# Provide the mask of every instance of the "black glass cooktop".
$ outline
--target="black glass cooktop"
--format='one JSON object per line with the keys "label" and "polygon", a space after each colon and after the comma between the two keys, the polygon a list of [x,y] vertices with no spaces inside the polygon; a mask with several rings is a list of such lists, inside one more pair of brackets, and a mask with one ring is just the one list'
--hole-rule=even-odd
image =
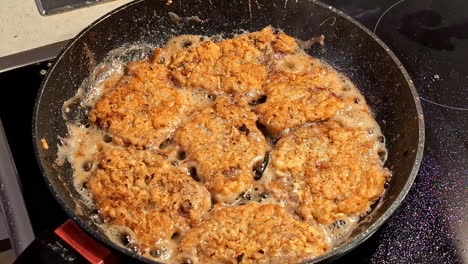
{"label": "black glass cooktop", "polygon": [[[394,214],[374,235],[352,252],[340,259],[336,263],[461,263],[468,262],[467,249],[468,157],[468,1],[462,0],[387,0],[331,0],[326,2],[352,16],[377,34],[393,51],[402,62],[413,79],[423,105],[426,127],[426,139],[424,157],[414,185],[404,202]],[[28,210],[35,234],[52,230],[68,218],[49,193],[37,168],[31,141],[31,118],[35,95],[49,63],[44,62],[0,74],[0,82],[4,88],[0,100],[0,114],[18,170]]]}

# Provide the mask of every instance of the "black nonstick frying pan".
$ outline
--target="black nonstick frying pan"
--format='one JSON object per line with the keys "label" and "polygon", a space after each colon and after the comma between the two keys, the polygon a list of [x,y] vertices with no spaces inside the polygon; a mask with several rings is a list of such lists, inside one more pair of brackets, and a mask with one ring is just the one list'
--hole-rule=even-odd
{"label": "black nonstick frying pan", "polygon": [[[424,127],[421,106],[413,84],[404,68],[387,46],[368,30],[345,14],[320,2],[300,0],[263,1],[247,0],[222,1],[214,0],[181,0],[165,1],[139,0],[124,6],[106,15],[81,32],[60,54],[44,81],[38,95],[34,112],[33,135],[37,157],[45,179],[57,200],[70,217],[83,229],[103,244],[141,261],[149,263],[155,263],[110,241],[90,219],[90,208],[83,204],[73,186],[70,165],[57,166],[55,162],[57,155],[57,146],[60,142],[59,137],[66,137],[67,129],[62,110],[63,102],[72,97],[98,64],[102,62],[111,50],[133,43],[146,43],[152,46],[162,44],[172,37],[183,34],[213,35],[223,33],[228,36],[241,30],[256,31],[268,25],[281,29],[287,34],[303,40],[322,34],[326,37],[325,47],[316,45],[307,50],[310,55],[323,59],[350,78],[362,92],[373,110],[386,138],[388,150],[388,159],[386,165],[393,173],[393,178],[385,196],[369,217],[363,220],[347,242],[323,255],[306,263],[328,262],[341,256],[361,243],[376,231],[390,216],[405,197],[415,178],[422,156],[424,137]],[[123,59],[136,60],[150,50],[143,49],[136,52],[131,52]],[[46,139],[50,148],[46,150],[41,146],[41,139]]]}

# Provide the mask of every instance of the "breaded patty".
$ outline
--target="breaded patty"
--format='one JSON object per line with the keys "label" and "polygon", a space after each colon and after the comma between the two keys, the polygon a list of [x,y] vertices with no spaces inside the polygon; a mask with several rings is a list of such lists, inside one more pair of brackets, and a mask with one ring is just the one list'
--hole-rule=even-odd
{"label": "breaded patty", "polygon": [[347,85],[345,79],[329,65],[319,59],[308,56],[305,52],[297,52],[295,53],[284,56],[277,60],[271,72],[273,76],[268,79],[275,79],[274,75],[282,76],[282,74],[291,74],[300,76],[304,79],[307,79],[320,87],[326,88],[337,93],[350,88],[345,86]]}
{"label": "breaded patty", "polygon": [[217,94],[233,94],[240,97],[244,96],[255,97],[263,93],[263,86],[267,78],[268,69],[265,65],[265,61],[268,56],[277,53],[293,53],[297,47],[293,38],[284,34],[275,34],[271,28],[268,27],[261,31],[249,34],[242,35],[225,41],[215,42],[208,40],[195,45],[177,53],[169,54],[170,58],[168,67],[171,71],[171,75],[181,86],[193,88],[200,88],[210,93]]}
{"label": "breaded patty", "polygon": [[164,65],[147,62],[133,62],[128,67],[128,75],[113,89],[108,92],[99,100],[90,114],[90,121],[95,122],[102,128],[107,129],[114,137],[115,143],[125,142],[139,147],[156,146],[165,140],[184,119],[188,114],[199,106],[207,104],[207,99],[202,95],[198,95],[194,92],[176,88],[168,78],[168,71]]}
{"label": "breaded patty", "polygon": [[218,202],[231,202],[241,193],[252,186],[254,180],[253,165],[263,159],[266,149],[265,138],[256,126],[256,115],[246,107],[236,103],[225,97],[219,97],[213,106],[204,108],[189,121],[177,130],[175,134],[175,142],[185,149],[189,158],[197,162],[196,168],[198,176],[206,187],[210,190]]}
{"label": "breaded patty", "polygon": [[287,205],[295,208],[295,212],[309,222],[314,219],[323,224],[329,224],[343,216],[366,212],[371,203],[383,193],[386,179],[389,174],[388,170],[384,169],[379,158],[377,146],[374,141],[365,131],[358,129],[349,129],[334,121],[329,121],[300,128],[283,137],[277,144],[271,155],[271,163],[274,173],[273,179],[267,184],[267,188],[279,199],[286,201]]}
{"label": "breaded patty", "polygon": [[343,96],[344,90],[349,89],[345,80],[335,71],[330,66],[325,64],[319,60],[311,57],[304,53],[297,52],[293,54],[289,54],[276,60],[268,78],[267,84],[263,87],[266,95],[266,102],[258,106],[256,110],[260,118],[260,121],[273,136],[278,136],[283,132],[310,122],[315,122],[327,120],[335,116],[338,111],[346,107]]}
{"label": "breaded patty", "polygon": [[321,86],[308,75],[299,75],[295,74],[281,73],[271,77],[272,82],[265,86],[267,98],[266,102],[257,106],[256,111],[260,116],[259,120],[273,136],[279,136],[283,131],[312,122],[327,120],[333,117],[337,111],[343,108],[344,104],[341,98],[334,93],[331,89]]}
{"label": "breaded patty", "polygon": [[189,258],[195,263],[282,263],[296,263],[325,253],[328,247],[321,232],[308,224],[293,219],[280,205],[268,204],[263,205],[253,202],[243,206],[216,207],[209,218],[197,227],[189,230],[182,239],[180,245],[180,258],[184,259]]}
{"label": "breaded patty", "polygon": [[163,240],[170,239],[174,233],[182,233],[200,220],[203,213],[210,209],[211,205],[210,194],[206,189],[181,170],[179,170],[167,162],[164,155],[157,153],[143,150],[127,149],[118,149],[105,150],[96,161],[99,165],[92,174],[88,184],[94,200],[100,211],[100,216],[112,224],[129,227],[135,234],[137,241],[142,249],[154,247]]}

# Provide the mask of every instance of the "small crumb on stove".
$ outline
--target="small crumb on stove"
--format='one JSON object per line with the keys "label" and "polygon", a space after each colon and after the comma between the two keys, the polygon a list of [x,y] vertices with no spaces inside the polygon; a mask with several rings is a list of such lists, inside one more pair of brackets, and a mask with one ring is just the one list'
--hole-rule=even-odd
{"label": "small crumb on stove", "polygon": [[49,146],[46,140],[47,139],[42,138],[41,140],[42,148],[46,150],[50,149],[49,148]]}

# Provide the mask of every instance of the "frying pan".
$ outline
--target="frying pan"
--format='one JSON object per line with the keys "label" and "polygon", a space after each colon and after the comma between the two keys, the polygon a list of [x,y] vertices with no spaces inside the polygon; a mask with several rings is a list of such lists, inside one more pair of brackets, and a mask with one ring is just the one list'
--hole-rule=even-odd
{"label": "frying pan", "polygon": [[[424,137],[424,126],[421,106],[415,89],[406,71],[396,57],[383,42],[368,30],[350,17],[335,9],[318,1],[235,0],[231,1],[199,0],[175,0],[171,2],[140,0],[126,5],[104,16],[82,31],[62,52],[44,80],[36,101],[33,124],[33,136],[36,154],[44,178],[58,202],[73,220],[84,230],[100,242],[135,259],[148,263],[156,263],[110,241],[89,218],[91,208],[82,202],[73,185],[71,168],[69,164],[57,166],[55,162],[60,138],[67,137],[67,128],[62,112],[63,103],[74,95],[79,87],[87,82],[87,78],[99,63],[103,62],[110,51],[134,43],[144,44],[148,46],[161,45],[171,37],[183,34],[215,35],[221,33],[228,37],[243,30],[256,31],[268,25],[281,29],[289,35],[304,40],[323,34],[327,39],[324,47],[314,46],[306,51],[312,56],[323,59],[350,78],[362,92],[373,110],[385,136],[388,149],[388,159],[385,165],[393,172],[393,178],[384,198],[368,217],[363,220],[347,241],[326,254],[304,263],[329,262],[341,256],[361,243],[377,230],[390,216],[402,201],[413,183],[422,157]],[[127,61],[140,59],[151,49],[135,51],[122,58]],[[41,147],[40,139],[46,139],[50,148],[46,150]]]}

